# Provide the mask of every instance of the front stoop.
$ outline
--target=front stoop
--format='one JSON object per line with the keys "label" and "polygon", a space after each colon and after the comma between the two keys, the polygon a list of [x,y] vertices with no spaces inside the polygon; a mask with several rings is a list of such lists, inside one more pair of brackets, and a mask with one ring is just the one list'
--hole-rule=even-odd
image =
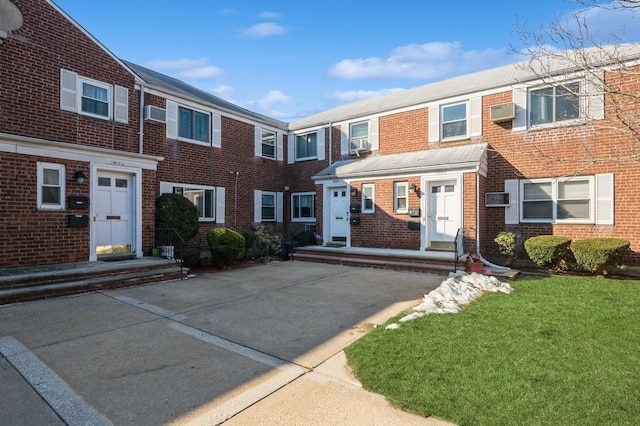
{"label": "front stoop", "polygon": [[[375,268],[446,275],[455,270],[455,265],[453,252],[449,255],[441,253],[432,256],[418,252],[413,252],[408,250],[360,249],[312,246],[297,247],[291,260],[344,265],[348,266],[369,267]],[[464,269],[464,263],[458,265],[458,269]]]}
{"label": "front stoop", "polygon": [[82,262],[56,265],[16,268],[0,269],[0,305],[61,296],[132,286],[148,283],[180,279],[186,277],[188,273],[188,268],[181,268],[172,260],[156,258],[142,258],[117,262]]}

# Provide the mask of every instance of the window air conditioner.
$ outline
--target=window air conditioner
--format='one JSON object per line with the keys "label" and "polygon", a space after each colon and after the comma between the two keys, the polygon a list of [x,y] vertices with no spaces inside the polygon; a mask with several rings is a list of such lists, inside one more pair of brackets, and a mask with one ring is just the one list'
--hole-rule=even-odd
{"label": "window air conditioner", "polygon": [[358,137],[356,138],[352,138],[351,141],[351,152],[354,153],[359,156],[361,152],[367,152],[370,150],[370,146],[368,142],[368,138],[366,137]]}
{"label": "window air conditioner", "polygon": [[146,105],[144,108],[144,121],[150,121],[160,123],[166,123],[166,110],[162,108],[157,107],[150,105]]}
{"label": "window air conditioner", "polygon": [[490,107],[490,120],[495,123],[498,123],[513,120],[515,117],[515,103],[506,103],[504,104],[494,105]]}

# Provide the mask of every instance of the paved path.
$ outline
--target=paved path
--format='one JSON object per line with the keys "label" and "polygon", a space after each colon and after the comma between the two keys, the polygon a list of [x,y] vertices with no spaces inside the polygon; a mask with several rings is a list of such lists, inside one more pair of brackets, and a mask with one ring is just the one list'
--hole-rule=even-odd
{"label": "paved path", "polygon": [[364,391],[345,366],[343,348],[386,319],[410,307],[443,280],[440,276],[299,262],[283,262],[226,272],[202,275],[191,279],[0,307],[0,424],[24,425],[87,424],[149,425],[170,424],[351,424],[403,424],[432,425],[445,423],[408,414],[391,406],[380,396]]}

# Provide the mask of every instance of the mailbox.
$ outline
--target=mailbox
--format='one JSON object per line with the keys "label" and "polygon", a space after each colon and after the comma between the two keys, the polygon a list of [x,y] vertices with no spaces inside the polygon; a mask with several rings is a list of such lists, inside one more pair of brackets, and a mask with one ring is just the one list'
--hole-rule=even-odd
{"label": "mailbox", "polygon": [[415,207],[413,208],[409,208],[408,211],[408,215],[411,217],[420,217],[420,209],[419,207]]}
{"label": "mailbox", "polygon": [[88,227],[89,224],[88,215],[68,215],[68,224],[70,228],[77,228]]}
{"label": "mailbox", "polygon": [[350,220],[350,224],[353,225],[359,225],[360,223],[360,217],[351,217]]}
{"label": "mailbox", "polygon": [[361,208],[360,204],[351,204],[350,207],[350,213],[359,213],[361,212]]}
{"label": "mailbox", "polygon": [[410,221],[406,223],[409,230],[420,230],[420,222],[416,221]]}
{"label": "mailbox", "polygon": [[89,206],[89,201],[88,197],[84,196],[69,196],[68,199],[68,204],[70,209],[87,209]]}

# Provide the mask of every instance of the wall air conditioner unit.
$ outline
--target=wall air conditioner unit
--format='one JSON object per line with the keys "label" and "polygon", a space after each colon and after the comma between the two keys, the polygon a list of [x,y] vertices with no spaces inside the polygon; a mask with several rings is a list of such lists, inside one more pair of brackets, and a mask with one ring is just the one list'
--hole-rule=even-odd
{"label": "wall air conditioner unit", "polygon": [[354,153],[359,157],[360,157],[360,153],[370,151],[370,146],[368,142],[368,138],[364,137],[360,138],[352,138],[351,141],[351,152]]}
{"label": "wall air conditioner unit", "polygon": [[497,123],[509,121],[515,118],[515,103],[506,103],[504,104],[494,105],[490,107],[490,119],[493,123]]}
{"label": "wall air conditioner unit", "polygon": [[485,194],[485,207],[509,207],[510,203],[509,193],[505,192],[490,192]]}
{"label": "wall air conditioner unit", "polygon": [[162,108],[157,107],[150,105],[145,105],[144,108],[144,120],[153,122],[162,123],[166,123],[166,110]]}

